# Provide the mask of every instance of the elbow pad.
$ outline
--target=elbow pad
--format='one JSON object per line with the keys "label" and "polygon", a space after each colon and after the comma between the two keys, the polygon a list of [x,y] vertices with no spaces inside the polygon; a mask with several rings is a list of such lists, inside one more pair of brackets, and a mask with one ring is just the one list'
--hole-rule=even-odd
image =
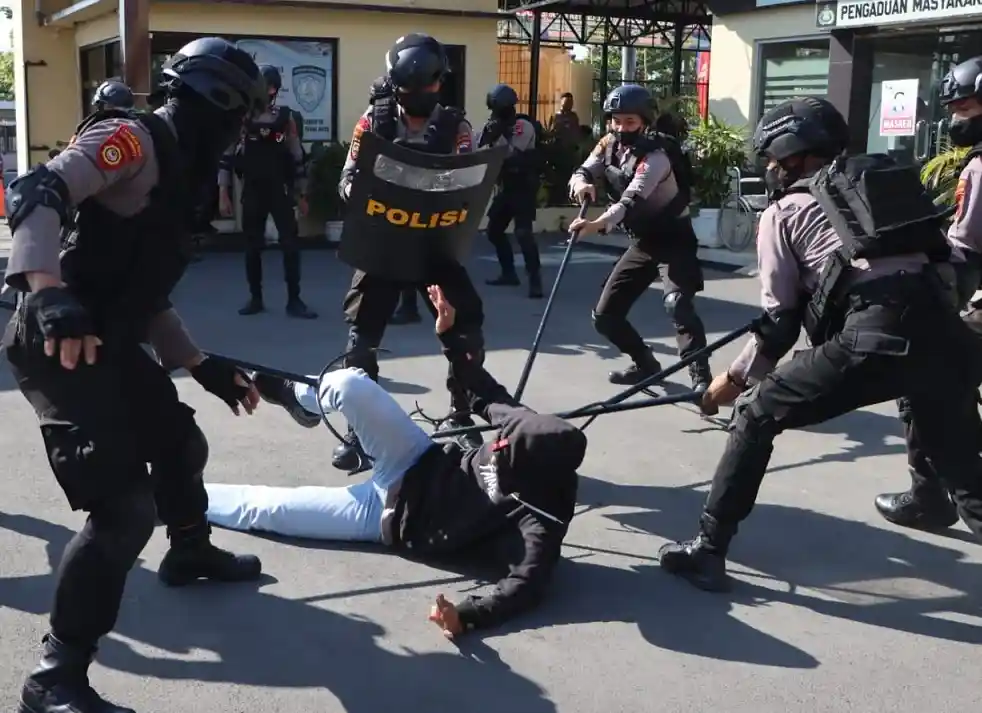
{"label": "elbow pad", "polygon": [[775,362],[779,360],[792,349],[800,334],[802,311],[797,308],[792,310],[782,310],[772,313],[766,313],[760,324],[757,334],[759,338],[759,350],[761,355],[770,360]]}
{"label": "elbow pad", "polygon": [[63,179],[44,165],[38,165],[16,179],[7,187],[5,197],[5,209],[11,234],[15,232],[20,224],[40,205],[53,210],[58,214],[61,226],[66,227],[70,222],[69,217],[71,201],[68,188]]}

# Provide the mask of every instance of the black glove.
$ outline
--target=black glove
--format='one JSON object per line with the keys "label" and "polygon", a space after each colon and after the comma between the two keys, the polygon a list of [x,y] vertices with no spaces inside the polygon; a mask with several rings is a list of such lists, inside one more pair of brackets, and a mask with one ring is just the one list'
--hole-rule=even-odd
{"label": "black glove", "polygon": [[482,133],[480,143],[481,147],[485,146],[489,146],[495,143],[497,139],[503,136],[504,132],[504,124],[499,120],[495,119],[491,119],[486,124]]}
{"label": "black glove", "polygon": [[88,312],[65,287],[49,287],[28,295],[27,306],[30,314],[32,314],[44,338],[59,341],[65,339],[80,339],[94,333],[94,327]]}
{"label": "black glove", "polygon": [[242,386],[236,383],[236,376],[240,376],[246,384],[252,384],[251,380],[245,372],[229,363],[216,358],[206,357],[200,364],[190,370],[191,375],[205,390],[221,399],[236,413],[241,401],[249,391],[248,386]]}

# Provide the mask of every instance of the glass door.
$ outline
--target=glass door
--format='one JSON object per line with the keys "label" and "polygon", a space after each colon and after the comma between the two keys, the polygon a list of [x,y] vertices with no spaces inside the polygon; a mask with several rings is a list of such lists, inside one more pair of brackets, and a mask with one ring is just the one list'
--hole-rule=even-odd
{"label": "glass door", "polygon": [[[941,83],[945,75],[954,64],[982,53],[982,29],[974,29],[964,31],[939,33],[936,29],[931,34],[884,36],[874,37],[872,90],[868,130],[867,151],[888,154],[899,162],[907,164],[922,164],[947,149],[948,114],[939,97]],[[884,93],[884,83],[897,80],[917,80],[917,92],[913,135],[891,135],[881,124],[883,102],[893,100]]]}

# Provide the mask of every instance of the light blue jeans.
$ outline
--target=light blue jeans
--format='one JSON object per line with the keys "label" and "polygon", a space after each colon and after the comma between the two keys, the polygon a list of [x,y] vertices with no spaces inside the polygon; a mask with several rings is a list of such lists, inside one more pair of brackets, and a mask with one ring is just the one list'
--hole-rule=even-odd
{"label": "light blue jeans", "polygon": [[[371,478],[364,482],[344,487],[311,486],[281,487],[254,485],[206,484],[209,499],[208,520],[215,525],[236,530],[269,532],[287,536],[340,541],[382,541],[381,517],[388,490],[399,483],[405,473],[434,442],[402,409],[394,399],[360,369],[349,368],[329,373],[321,384],[320,398],[325,410],[340,412],[357,435],[364,449],[375,460]],[[303,408],[313,413],[318,413],[316,389],[297,383],[295,393]]]}

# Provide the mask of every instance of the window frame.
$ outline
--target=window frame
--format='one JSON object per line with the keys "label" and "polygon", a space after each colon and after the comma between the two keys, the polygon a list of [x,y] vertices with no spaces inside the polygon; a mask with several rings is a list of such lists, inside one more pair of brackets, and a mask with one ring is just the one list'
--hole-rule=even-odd
{"label": "window frame", "polygon": [[766,76],[765,51],[767,47],[775,45],[795,45],[799,46],[804,43],[819,42],[825,41],[831,55],[831,36],[827,33],[818,33],[805,35],[762,39],[755,42],[754,55],[754,67],[756,67],[751,100],[751,106],[755,109],[751,124],[755,126],[762,116],[764,109]]}

